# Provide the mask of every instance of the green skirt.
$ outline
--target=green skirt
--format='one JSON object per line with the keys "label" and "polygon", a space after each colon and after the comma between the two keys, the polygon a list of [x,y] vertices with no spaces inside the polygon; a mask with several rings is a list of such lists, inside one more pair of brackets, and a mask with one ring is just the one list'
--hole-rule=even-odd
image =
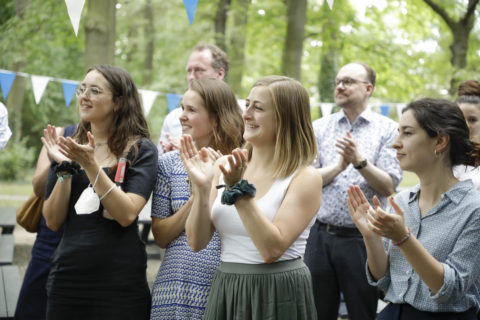
{"label": "green skirt", "polygon": [[313,295],[311,275],[308,269],[301,259],[297,259],[269,264],[243,264],[222,262],[218,268],[214,276],[203,320],[240,320],[244,319],[259,320],[313,320],[317,318]]}

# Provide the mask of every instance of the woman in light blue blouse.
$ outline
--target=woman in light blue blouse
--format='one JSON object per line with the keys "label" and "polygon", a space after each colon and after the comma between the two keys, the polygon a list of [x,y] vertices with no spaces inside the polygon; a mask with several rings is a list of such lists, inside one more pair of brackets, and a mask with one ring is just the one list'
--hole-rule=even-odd
{"label": "woman in light blue blouse", "polygon": [[420,184],[391,198],[390,203],[393,209],[388,213],[381,208],[378,199],[373,198],[374,208],[370,206],[358,186],[351,186],[348,191],[349,196],[347,200],[352,219],[362,233],[367,249],[367,276],[371,284],[377,286],[385,292],[385,300],[390,302],[377,319],[476,319],[480,301],[480,252],[479,248],[480,222],[480,198],[474,189],[471,180],[460,181],[453,176],[452,169],[453,165],[470,165],[476,167],[480,164],[480,145],[469,140],[469,131],[461,111],[455,103],[440,99],[425,98],[410,103],[403,111],[399,125],[399,136],[393,145],[402,169],[413,172],[418,176]]}
{"label": "woman in light blue blouse", "polygon": [[[157,179],[152,198],[152,230],[156,243],[161,247],[166,249],[164,257],[153,287],[151,318],[156,320],[165,319],[202,319],[213,276],[220,262],[220,238],[216,234],[205,249],[197,253],[193,252],[188,244],[184,230],[186,220],[190,212],[193,199],[187,178],[187,174],[177,150],[165,154],[158,159]],[[200,79],[192,81],[182,99],[180,120],[183,134],[188,134],[198,148],[207,147],[213,156],[215,150],[226,154],[242,144],[243,124],[240,108],[232,90],[224,81],[216,79]]]}

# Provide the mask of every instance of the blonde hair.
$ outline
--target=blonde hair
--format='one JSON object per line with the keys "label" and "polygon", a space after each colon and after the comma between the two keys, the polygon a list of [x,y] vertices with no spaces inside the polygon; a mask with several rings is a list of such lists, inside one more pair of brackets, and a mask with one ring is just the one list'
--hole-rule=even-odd
{"label": "blonde hair", "polygon": [[[300,167],[312,164],[317,153],[317,148],[311,120],[309,97],[306,90],[299,81],[285,76],[267,76],[257,81],[253,87],[262,86],[266,87],[271,94],[277,128],[276,139],[273,162],[275,178],[283,178],[291,175]],[[252,147],[248,142],[245,147],[248,149],[248,159],[251,159],[252,151]]]}

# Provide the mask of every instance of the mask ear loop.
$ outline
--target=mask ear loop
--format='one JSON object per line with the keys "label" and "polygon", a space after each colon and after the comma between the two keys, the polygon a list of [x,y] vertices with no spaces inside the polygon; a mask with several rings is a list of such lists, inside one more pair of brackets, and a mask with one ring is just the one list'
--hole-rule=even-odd
{"label": "mask ear loop", "polygon": [[99,170],[98,171],[95,179],[93,185],[93,187],[91,183],[90,182],[89,187],[90,187],[94,188],[98,180],[100,172],[101,172],[102,168],[103,167],[99,166]]}

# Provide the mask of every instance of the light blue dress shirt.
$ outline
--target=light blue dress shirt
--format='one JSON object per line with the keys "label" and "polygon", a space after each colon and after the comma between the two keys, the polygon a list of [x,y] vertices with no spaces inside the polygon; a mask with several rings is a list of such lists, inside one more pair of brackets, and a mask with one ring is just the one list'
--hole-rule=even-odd
{"label": "light blue dress shirt", "polygon": [[[390,175],[396,188],[402,177],[402,171],[396,158],[396,151],[391,147],[398,134],[398,123],[380,114],[367,110],[360,114],[352,125],[342,109],[341,111],[314,121],[313,126],[317,142],[318,152],[316,167],[321,168],[337,163],[340,156],[335,145],[337,140],[345,136],[348,130],[356,142],[359,151],[369,162]],[[359,186],[369,201],[376,195],[384,208],[386,204],[386,199],[369,186],[367,182],[359,172],[350,164],[345,170],[338,175],[328,184],[323,187],[322,194],[322,204],[316,218],[321,222],[334,225],[354,228],[355,226],[350,216],[346,202],[348,185],[354,184]]]}
{"label": "light blue dress shirt", "polygon": [[471,180],[459,182],[444,194],[440,202],[421,218],[418,200],[420,185],[402,192],[395,196],[395,200],[404,211],[406,226],[410,227],[412,233],[435,259],[443,264],[444,270],[444,284],[436,294],[432,293],[427,286],[413,269],[398,247],[393,246],[391,241],[387,239],[384,243],[388,253],[389,269],[384,277],[375,282],[368,269],[368,260],[366,269],[369,283],[377,286],[386,293],[385,300],[395,303],[407,303],[419,310],[433,312],[462,312],[474,307],[478,310],[480,299],[479,291],[480,269],[480,199],[478,192],[474,190]]}

